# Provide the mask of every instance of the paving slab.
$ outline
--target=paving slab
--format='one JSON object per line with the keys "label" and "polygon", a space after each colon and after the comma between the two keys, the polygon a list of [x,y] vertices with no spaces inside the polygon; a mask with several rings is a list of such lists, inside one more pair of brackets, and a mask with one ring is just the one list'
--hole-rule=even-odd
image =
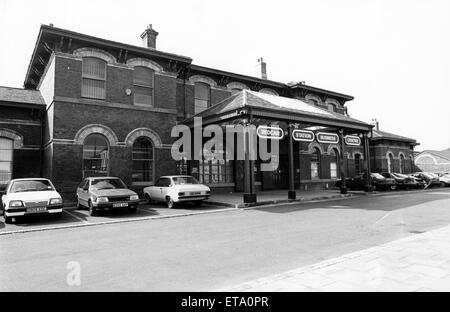
{"label": "paving slab", "polygon": [[450,225],[436,230],[414,235],[388,243],[317,263],[312,265],[246,282],[242,284],[220,289],[220,291],[261,291],[316,291],[358,292],[363,291],[389,291],[393,292],[438,291],[450,291],[450,261],[448,255],[450,248]]}

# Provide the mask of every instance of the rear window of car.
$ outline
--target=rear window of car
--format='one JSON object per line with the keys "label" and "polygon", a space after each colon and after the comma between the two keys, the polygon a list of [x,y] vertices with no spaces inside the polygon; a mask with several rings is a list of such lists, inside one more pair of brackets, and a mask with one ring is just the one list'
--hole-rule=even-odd
{"label": "rear window of car", "polygon": [[10,193],[28,192],[35,191],[53,191],[54,189],[50,182],[46,180],[26,180],[24,181],[17,181],[13,182],[10,189]]}
{"label": "rear window of car", "polygon": [[95,179],[97,180],[92,180],[91,185],[92,188],[97,190],[114,189],[122,189],[127,188],[125,184],[119,179]]}
{"label": "rear window of car", "polygon": [[194,177],[188,176],[186,177],[174,177],[172,178],[174,182],[175,185],[192,184],[199,184],[198,179],[197,181]]}

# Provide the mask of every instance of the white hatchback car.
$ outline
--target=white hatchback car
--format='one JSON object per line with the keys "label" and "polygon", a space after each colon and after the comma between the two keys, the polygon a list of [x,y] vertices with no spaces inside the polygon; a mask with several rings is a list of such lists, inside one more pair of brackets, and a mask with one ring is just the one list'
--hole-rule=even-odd
{"label": "white hatchback car", "polygon": [[145,187],[143,191],[145,197],[150,204],[152,201],[165,202],[168,208],[173,208],[175,203],[184,202],[193,202],[199,206],[202,204],[203,200],[210,198],[210,189],[207,185],[200,184],[193,176],[177,175],[175,176],[163,176],[158,179],[154,186]]}
{"label": "white hatchback car", "polygon": [[54,186],[50,180],[41,178],[28,178],[26,179],[14,179],[10,181],[6,187],[6,192],[1,199],[5,223],[11,223],[13,218],[21,216],[40,214],[51,214],[57,216],[61,216],[63,209],[63,201],[61,195],[56,191]]}

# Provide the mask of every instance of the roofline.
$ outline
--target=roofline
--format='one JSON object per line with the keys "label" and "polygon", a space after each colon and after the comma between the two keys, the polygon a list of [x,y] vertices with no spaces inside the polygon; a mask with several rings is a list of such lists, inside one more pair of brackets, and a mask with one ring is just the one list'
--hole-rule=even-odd
{"label": "roofline", "polygon": [[199,71],[204,71],[210,73],[220,74],[236,78],[236,79],[245,80],[249,80],[263,84],[268,84],[277,87],[281,88],[285,88],[289,86],[288,85],[284,83],[276,81],[265,79],[260,78],[252,76],[235,73],[230,72],[213,68],[202,66],[194,64],[191,64],[190,67],[191,69]]}
{"label": "roofline", "polygon": [[354,97],[349,95],[328,90],[315,87],[304,84],[299,84],[301,83],[297,84],[290,87],[294,89],[298,88],[305,89],[310,91],[314,91],[320,93],[324,93],[338,97],[345,99],[348,101],[354,100]]}
{"label": "roofline", "polygon": [[0,106],[17,107],[21,107],[35,109],[39,109],[43,110],[46,108],[46,104],[44,102],[43,104],[24,102],[18,102],[4,101],[0,100]]}
{"label": "roofline", "polygon": [[86,41],[90,42],[94,44],[104,45],[113,48],[120,49],[120,48],[135,52],[137,53],[150,55],[165,58],[171,59],[185,63],[190,64],[192,63],[192,59],[188,57],[180,55],[149,48],[141,47],[133,45],[105,39],[77,32],[43,24],[41,25],[37,39],[28,67],[24,82],[24,87],[28,79],[34,58],[38,47],[42,37],[44,33],[56,35],[60,35],[66,37],[70,37],[82,41]]}

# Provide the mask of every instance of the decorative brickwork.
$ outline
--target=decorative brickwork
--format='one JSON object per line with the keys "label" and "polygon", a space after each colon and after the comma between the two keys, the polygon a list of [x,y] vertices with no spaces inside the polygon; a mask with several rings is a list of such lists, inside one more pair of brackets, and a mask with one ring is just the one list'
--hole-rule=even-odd
{"label": "decorative brickwork", "polygon": [[12,130],[1,128],[0,129],[0,137],[8,138],[14,141],[13,145],[14,147],[14,149],[19,149],[23,147],[23,136],[21,135],[17,132]]}
{"label": "decorative brickwork", "polygon": [[81,48],[76,50],[72,53],[76,56],[81,57],[94,57],[99,58],[111,64],[117,63],[116,59],[114,56],[107,52],[100,49],[92,48]]}
{"label": "decorative brickwork", "polygon": [[108,139],[110,146],[115,146],[119,144],[119,141],[116,135],[113,131],[113,130],[106,126],[99,124],[91,124],[85,126],[76,133],[75,138],[74,137],[75,144],[82,145],[87,136],[94,133],[98,133],[103,135]]}
{"label": "decorative brickwork", "polygon": [[217,85],[216,81],[209,77],[202,75],[194,75],[189,78],[189,82],[192,84],[199,82],[205,83],[211,86],[212,87],[217,87]]}
{"label": "decorative brickwork", "polygon": [[148,59],[142,58],[134,58],[127,61],[127,65],[134,67],[137,66],[141,66],[149,68],[155,71],[156,72],[161,72],[163,71],[163,67],[157,63]]}
{"label": "decorative brickwork", "polygon": [[230,90],[234,89],[249,90],[249,87],[243,83],[237,82],[231,82],[227,84],[227,89],[231,89]]}
{"label": "decorative brickwork", "polygon": [[145,137],[149,138],[152,142],[155,148],[162,148],[163,146],[161,139],[158,134],[154,130],[147,128],[139,128],[130,132],[127,136],[125,140],[125,144],[128,146],[132,146],[135,140],[139,137]]}

